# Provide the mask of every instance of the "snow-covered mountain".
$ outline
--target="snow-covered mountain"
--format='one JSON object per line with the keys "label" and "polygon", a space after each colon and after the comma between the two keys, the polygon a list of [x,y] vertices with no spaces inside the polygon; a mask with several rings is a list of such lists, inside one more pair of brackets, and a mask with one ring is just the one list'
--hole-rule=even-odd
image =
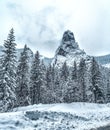
{"label": "snow-covered mountain", "polygon": [[75,41],[74,34],[70,31],[68,30],[64,32],[62,40],[60,45],[56,51],[55,57],[54,58],[52,62],[53,63],[58,67],[60,66],[65,62],[66,62],[68,66],[73,66],[75,60],[77,63],[80,63],[78,62],[82,59],[81,58],[85,59],[86,62],[91,60],[91,57],[87,55],[84,51],[85,50],[81,50],[78,45],[79,44]]}
{"label": "snow-covered mountain", "polygon": [[[87,52],[83,52],[85,51],[80,49],[78,44],[75,39],[74,34],[69,30],[68,30],[64,32],[60,45],[56,51],[54,58],[52,59],[50,59],[50,61],[52,60],[52,64],[54,63],[58,67],[62,66],[63,63],[66,62],[68,66],[73,66],[75,60],[78,64],[79,62],[82,59],[80,58],[86,59],[84,60],[88,63],[92,60],[90,59],[94,56],[90,56],[85,53]],[[96,61],[101,65],[105,67],[110,68],[110,54],[103,56],[95,56]]]}
{"label": "snow-covered mountain", "polygon": [[102,56],[96,56],[95,58],[99,64],[100,64],[105,67],[110,68],[110,54]]}
{"label": "snow-covered mountain", "polygon": [[[110,126],[108,126],[110,122],[110,104],[106,104],[80,103],[72,103],[70,104],[62,103],[60,104],[44,104],[46,105],[41,104],[30,106],[18,108],[16,108],[12,111],[14,112],[5,113],[1,113],[0,116],[0,130],[97,130],[105,130],[104,128],[108,128],[107,130],[109,130]],[[104,127],[101,126],[106,126]],[[99,129],[96,128],[101,128]]]}

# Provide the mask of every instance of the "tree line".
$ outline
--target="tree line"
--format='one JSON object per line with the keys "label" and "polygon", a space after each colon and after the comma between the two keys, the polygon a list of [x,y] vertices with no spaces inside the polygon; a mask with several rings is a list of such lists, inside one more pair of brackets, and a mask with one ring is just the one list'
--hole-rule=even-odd
{"label": "tree line", "polygon": [[0,59],[0,110],[1,112],[5,112],[10,110],[14,108],[14,107],[25,106],[42,103],[44,104],[57,103],[61,103],[82,102],[105,103],[110,101],[110,86],[109,79],[105,79],[106,83],[103,79],[104,77],[99,66],[94,57],[90,60],[89,67],[85,59],[82,58],[78,65],[75,60],[74,63],[73,67],[68,67],[66,62],[65,61],[61,68],[56,67],[55,64],[50,64],[49,66],[45,66],[45,64],[40,60],[40,56],[38,50],[35,54],[30,67],[29,62],[28,48],[26,44],[23,50],[18,61],[16,59],[16,46],[14,33],[14,29],[12,28],[9,33],[7,38],[8,39],[4,41],[4,47],[3,54]]}

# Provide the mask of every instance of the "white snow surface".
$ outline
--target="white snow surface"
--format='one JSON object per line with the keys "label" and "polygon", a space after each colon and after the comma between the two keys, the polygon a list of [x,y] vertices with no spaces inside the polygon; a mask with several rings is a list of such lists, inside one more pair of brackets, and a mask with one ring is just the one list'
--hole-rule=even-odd
{"label": "white snow surface", "polygon": [[90,130],[90,129],[108,125],[110,122],[110,104],[103,104],[83,103],[71,103],[69,104],[63,103],[59,104],[52,104],[42,105],[44,104],[33,105],[25,107],[15,108],[12,112],[6,113],[1,113],[0,116],[0,130]]}

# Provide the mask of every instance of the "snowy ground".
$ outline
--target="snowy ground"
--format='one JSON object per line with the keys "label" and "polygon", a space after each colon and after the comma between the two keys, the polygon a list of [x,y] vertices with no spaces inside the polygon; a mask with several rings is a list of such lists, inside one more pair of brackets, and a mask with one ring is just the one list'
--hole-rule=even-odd
{"label": "snowy ground", "polygon": [[60,104],[42,105],[42,104],[25,107],[17,108],[12,111],[14,112],[6,113],[1,113],[0,116],[0,130],[89,130],[92,128],[96,128],[100,126],[105,126],[109,124],[110,122],[110,104],[103,105],[101,104],[80,103],[72,103],[70,104]]}

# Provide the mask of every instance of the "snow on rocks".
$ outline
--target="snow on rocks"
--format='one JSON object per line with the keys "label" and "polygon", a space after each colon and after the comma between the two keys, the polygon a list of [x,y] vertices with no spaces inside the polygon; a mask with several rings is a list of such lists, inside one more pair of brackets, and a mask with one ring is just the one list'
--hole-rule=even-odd
{"label": "snow on rocks", "polygon": [[55,57],[54,58],[52,62],[53,65],[54,63],[57,67],[61,67],[64,63],[65,62],[66,62],[68,66],[73,66],[75,60],[78,64],[83,57],[87,62],[91,60],[91,56],[86,55],[86,53],[84,52],[85,51],[80,49],[78,44],[75,40],[74,35],[71,31],[68,30],[64,32],[61,43],[57,50],[56,51]]}

